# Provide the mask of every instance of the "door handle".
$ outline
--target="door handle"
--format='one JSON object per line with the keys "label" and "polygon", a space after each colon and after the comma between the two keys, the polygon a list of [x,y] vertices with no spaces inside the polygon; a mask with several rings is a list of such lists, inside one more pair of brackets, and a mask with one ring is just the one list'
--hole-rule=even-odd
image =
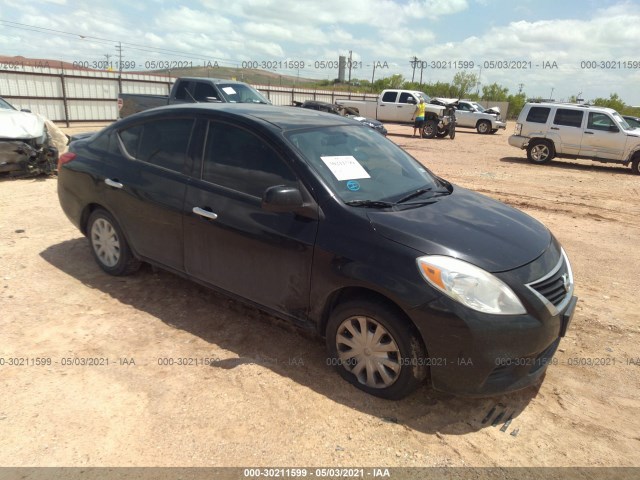
{"label": "door handle", "polygon": [[124,185],[121,183],[117,181],[107,178],[104,181],[106,185],[110,186],[115,188],[122,189]]}
{"label": "door handle", "polygon": [[555,130],[559,130],[559,128],[555,127],[550,127],[550,129]]}
{"label": "door handle", "polygon": [[586,131],[583,133],[592,135],[595,133],[588,131]]}
{"label": "door handle", "polygon": [[199,207],[193,207],[192,212],[203,217],[213,220],[217,219],[217,215],[213,212],[203,209]]}

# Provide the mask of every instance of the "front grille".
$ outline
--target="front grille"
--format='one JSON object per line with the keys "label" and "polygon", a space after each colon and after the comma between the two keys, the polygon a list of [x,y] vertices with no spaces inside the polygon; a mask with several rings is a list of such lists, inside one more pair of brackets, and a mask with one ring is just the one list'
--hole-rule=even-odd
{"label": "front grille", "polygon": [[530,286],[547,299],[552,304],[557,307],[566,296],[568,292],[568,288],[565,287],[565,281],[563,280],[563,276],[569,277],[568,276],[565,262],[564,261],[562,267],[552,276],[540,282],[530,284]]}
{"label": "front grille", "polygon": [[542,299],[545,300],[558,310],[561,306],[573,294],[573,278],[571,268],[563,251],[560,260],[554,269],[542,278],[526,285]]}

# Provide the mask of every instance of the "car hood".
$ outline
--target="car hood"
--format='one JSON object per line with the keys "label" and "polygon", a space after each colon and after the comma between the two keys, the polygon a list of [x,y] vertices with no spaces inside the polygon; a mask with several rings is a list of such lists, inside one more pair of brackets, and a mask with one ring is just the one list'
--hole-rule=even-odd
{"label": "car hood", "polygon": [[5,139],[31,139],[44,137],[45,132],[45,121],[34,114],[26,112],[7,110],[0,110],[0,138]]}
{"label": "car hood", "polygon": [[[451,195],[433,198],[434,203],[399,211],[368,211],[368,217],[374,229],[381,235],[393,241],[415,249],[426,254],[436,254],[450,256],[467,261],[490,272],[498,272],[511,270],[529,263],[539,257],[550,245],[552,238],[548,229],[536,220],[522,212],[492,199],[456,186]],[[422,196],[413,201],[422,200]]]}

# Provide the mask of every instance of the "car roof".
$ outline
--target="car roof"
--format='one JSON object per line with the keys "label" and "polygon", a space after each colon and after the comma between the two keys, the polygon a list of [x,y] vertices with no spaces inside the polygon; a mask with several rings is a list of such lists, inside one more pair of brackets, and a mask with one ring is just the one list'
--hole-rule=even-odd
{"label": "car roof", "polygon": [[202,77],[181,77],[177,80],[186,81],[201,81],[213,83],[218,84],[218,83],[233,84],[241,84],[246,85],[246,83],[244,82],[233,80],[216,78]]}
{"label": "car roof", "polygon": [[591,110],[610,113],[617,113],[617,111],[611,108],[585,104],[566,103],[558,102],[527,102],[531,106],[557,107],[567,108],[567,107],[576,109],[585,110]]}
{"label": "car roof", "polygon": [[330,113],[290,106],[280,106],[238,103],[198,103],[196,104],[179,104],[159,107],[144,111],[130,116],[125,119],[133,123],[137,120],[148,119],[158,116],[164,116],[168,113],[181,113],[200,114],[209,112],[216,113],[219,118],[232,117],[268,124],[272,128],[285,131],[307,128],[347,125],[362,125],[357,121]]}

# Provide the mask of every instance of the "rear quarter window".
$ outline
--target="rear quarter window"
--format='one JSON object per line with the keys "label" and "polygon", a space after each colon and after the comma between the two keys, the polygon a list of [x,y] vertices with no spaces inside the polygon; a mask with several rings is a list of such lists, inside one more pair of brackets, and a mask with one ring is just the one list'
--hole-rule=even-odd
{"label": "rear quarter window", "polygon": [[526,120],[527,122],[540,123],[545,124],[548,119],[550,111],[550,107],[531,107],[527,115]]}

